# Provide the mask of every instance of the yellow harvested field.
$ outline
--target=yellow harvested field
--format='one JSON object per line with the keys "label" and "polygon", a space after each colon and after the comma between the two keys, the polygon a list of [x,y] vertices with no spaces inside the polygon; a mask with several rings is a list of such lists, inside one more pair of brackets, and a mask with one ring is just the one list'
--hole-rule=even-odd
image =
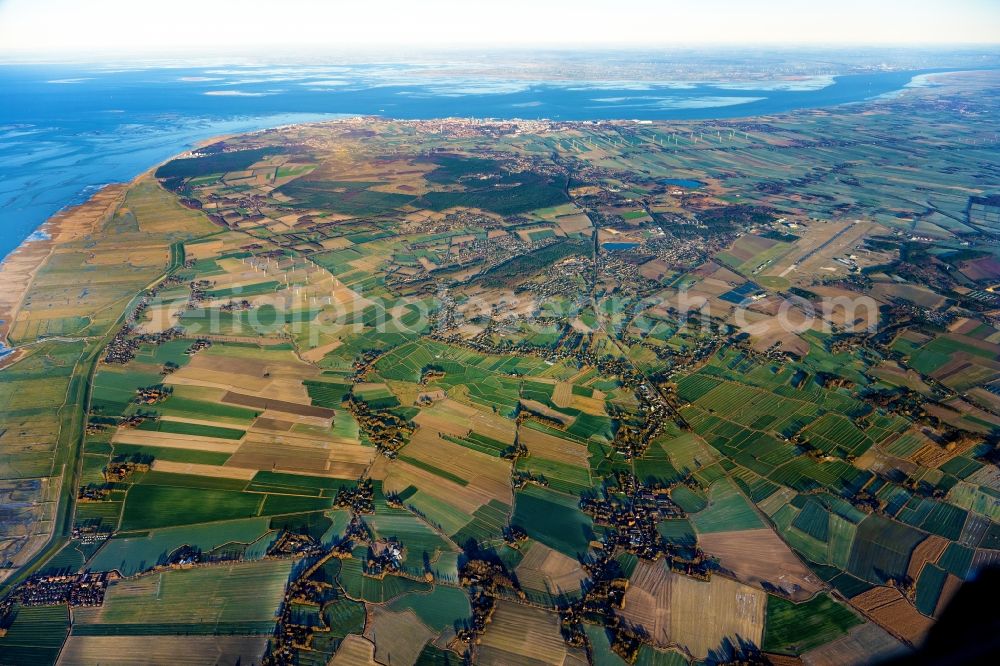
{"label": "yellow harvested field", "polygon": [[589,469],[589,452],[586,446],[576,442],[561,438],[527,427],[520,427],[518,436],[519,442],[527,448],[529,455],[578,466]]}
{"label": "yellow harvested field", "polygon": [[261,377],[250,377],[211,370],[201,370],[194,368],[187,372],[188,366],[179,371],[172,374],[166,379],[166,383],[170,385],[193,386],[222,389],[256,394],[262,393],[271,383],[268,379]]}
{"label": "yellow harvested field", "polygon": [[120,429],[112,438],[112,443],[132,444],[146,446],[153,446],[225,453],[234,453],[241,447],[238,441],[199,436],[132,429]]}
{"label": "yellow harvested field", "polygon": [[180,635],[104,636],[74,636],[67,640],[57,663],[61,666],[88,665],[92,664],[129,666],[141,663],[168,663],[181,666],[208,666],[239,663],[248,665],[260,663],[268,640],[268,636],[202,636]]}
{"label": "yellow harvested field", "polygon": [[324,249],[331,250],[342,249],[351,246],[353,243],[345,237],[337,237],[326,239],[320,242]]}
{"label": "yellow harvested field", "polygon": [[479,409],[448,399],[436,402],[433,406],[421,410],[414,420],[421,427],[455,436],[464,436],[473,431],[506,444],[512,444],[514,440],[515,425],[513,421]]}
{"label": "yellow harvested field", "polygon": [[559,618],[556,613],[503,601],[499,601],[478,647],[475,662],[484,666],[545,665],[562,666],[570,655],[579,651],[567,647],[561,636]]}
{"label": "yellow harvested field", "polygon": [[370,608],[370,618],[365,627],[365,638],[375,643],[375,660],[382,663],[403,666],[412,666],[416,661],[425,644],[435,636],[434,632],[421,622],[413,610],[398,612],[391,611],[383,606],[373,605]]}
{"label": "yellow harvested field", "polygon": [[293,435],[266,435],[262,433],[250,432],[240,447],[224,465],[230,467],[296,472],[339,478],[358,478],[375,456],[375,448],[354,444],[310,441],[306,438],[298,438]]}
{"label": "yellow harvested field", "polygon": [[328,666],[381,666],[375,659],[375,647],[369,640],[354,634],[350,634],[344,639],[333,658],[328,662]]}
{"label": "yellow harvested field", "polygon": [[[233,259],[220,259],[218,264],[226,272],[213,275],[211,280],[213,288],[217,289],[226,288],[241,289],[253,285],[271,282],[275,277],[281,282],[283,275],[274,270],[254,270],[252,266]],[[220,300],[224,302],[230,300],[228,296]]]}
{"label": "yellow harvested field", "polygon": [[760,587],[765,583],[784,592],[793,600],[806,600],[823,587],[822,581],[802,563],[785,543],[769,528],[751,530],[710,533],[699,535],[699,544],[706,553],[719,558],[721,566],[730,572],[738,580],[749,585]]}
{"label": "yellow harvested field", "polygon": [[138,331],[146,333],[159,333],[178,325],[178,317],[186,308],[186,302],[173,302],[149,306],[146,310],[142,320],[137,328]]}
{"label": "yellow harvested field", "polygon": [[401,450],[401,457],[415,460],[468,481],[465,491],[486,498],[485,503],[492,499],[496,499],[507,504],[512,504],[512,491],[510,485],[510,473],[511,465],[509,461],[490,456],[447,441],[428,429],[418,429],[413,435],[410,442]]}
{"label": "yellow harvested field", "polygon": [[297,359],[277,362],[270,358],[264,358],[259,360],[201,353],[193,357],[187,365],[169,376],[168,384],[212,387],[254,395],[264,395],[271,400],[295,402],[306,405],[312,404],[301,380],[318,374],[318,369]]}
{"label": "yellow harvested field", "polygon": [[292,378],[317,375],[320,371],[310,364],[302,362],[291,351],[281,351],[229,348],[224,351],[210,348],[192,358],[190,364],[184,368],[211,370],[245,376],[258,377],[266,375],[281,378]]}
{"label": "yellow harvested field", "polygon": [[847,634],[840,637],[831,642],[802,654],[802,663],[808,666],[841,666],[848,664],[878,663],[900,655],[905,651],[904,645],[876,624],[866,623],[849,629]]}
{"label": "yellow harvested field", "polygon": [[698,658],[705,658],[709,652],[721,646],[726,639],[736,642],[737,637],[760,645],[763,633],[767,594],[762,591],[717,575],[709,582],[670,572],[662,562],[653,563],[640,561],[631,578],[621,615],[628,621],[645,629],[655,644],[666,647],[676,643]]}
{"label": "yellow harvested field", "polygon": [[343,341],[339,339],[311,348],[301,353],[302,359],[311,363],[319,362],[322,358],[342,345]]}
{"label": "yellow harvested field", "polygon": [[[287,405],[296,403],[284,403],[276,407],[270,406],[263,411],[259,418],[264,419],[264,423],[287,422],[295,425],[316,427],[324,429],[329,429],[333,423],[333,417],[327,417],[310,415],[298,413],[292,408],[288,408]],[[309,405],[303,405],[305,408]]]}
{"label": "yellow harvested field", "polygon": [[[202,259],[215,257],[225,251],[225,244],[224,239],[218,239],[202,240],[185,243],[184,246],[186,258],[193,259]],[[244,240],[241,235],[240,240]]]}
{"label": "yellow harvested field", "polygon": [[554,595],[562,593],[575,593],[580,591],[581,583],[588,577],[578,561],[550,548],[539,542],[533,542],[516,570],[518,579],[523,587],[546,591]]}
{"label": "yellow harvested field", "polygon": [[860,610],[893,635],[913,645],[919,645],[933,623],[931,619],[919,613],[897,589],[883,586],[874,588],[850,599],[850,603]]}
{"label": "yellow harvested field", "polygon": [[185,474],[214,477],[250,480],[257,473],[258,469],[243,468],[232,466],[225,466],[169,461],[156,459],[151,468],[158,472]]}
{"label": "yellow harvested field", "polygon": [[375,450],[371,447],[362,445],[356,440],[334,435],[325,428],[314,429],[293,423],[284,419],[277,419],[260,416],[247,433],[245,441],[285,446],[289,445],[293,446],[312,447],[334,451],[348,460],[365,459]]}
{"label": "yellow harvested field", "polygon": [[578,214],[574,215],[568,215],[556,218],[555,222],[563,232],[569,234],[590,230],[593,227],[590,219],[586,214]]}
{"label": "yellow harvested field", "polygon": [[915,581],[919,579],[920,574],[923,568],[926,563],[936,563],[938,559],[945,551],[950,543],[948,540],[936,535],[930,535],[916,546],[911,555],[906,575]]}
{"label": "yellow harvested field", "polygon": [[606,406],[602,395],[600,398],[597,394],[593,397],[589,397],[577,395],[573,395],[571,402],[570,407],[577,409],[587,414],[601,416],[607,415]]}
{"label": "yellow harvested field", "polygon": [[563,413],[549,407],[541,402],[533,400],[521,399],[520,403],[523,408],[557,422],[565,426],[571,425],[575,419],[575,417]]}
{"label": "yellow harvested field", "polygon": [[395,460],[388,464],[376,464],[372,469],[372,478],[383,481],[385,491],[389,493],[399,493],[412,485],[421,492],[445,503],[470,516],[477,509],[489,501],[490,496],[472,489],[400,460]]}
{"label": "yellow harvested field", "polygon": [[767,312],[758,311],[766,304],[757,304],[742,311],[742,320],[741,330],[751,336],[754,349],[762,352],[777,344],[782,351],[805,356],[809,349],[808,343],[797,334],[819,325],[821,320],[813,319],[796,307],[789,307],[777,317],[774,313],[783,307],[782,299],[769,299]]}
{"label": "yellow harvested field", "polygon": [[567,407],[571,405],[573,401],[572,384],[568,382],[556,382],[551,399],[553,403],[558,407]]}

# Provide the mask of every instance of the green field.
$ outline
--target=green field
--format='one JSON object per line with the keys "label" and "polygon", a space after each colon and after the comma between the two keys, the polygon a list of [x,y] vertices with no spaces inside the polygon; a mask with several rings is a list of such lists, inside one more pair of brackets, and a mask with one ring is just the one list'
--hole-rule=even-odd
{"label": "green field", "polygon": [[356,558],[343,560],[343,565],[339,578],[340,583],[351,598],[377,603],[383,603],[411,593],[426,593],[432,589],[430,584],[390,575],[380,579],[373,578],[363,574],[361,561]]}
{"label": "green field", "polygon": [[800,654],[820,645],[827,643],[845,633],[852,627],[859,624],[863,621],[846,607],[836,602],[826,594],[818,596],[807,602],[797,604],[775,596],[768,596],[764,641],[762,646],[764,650],[787,654]]}
{"label": "green field", "polygon": [[923,539],[923,535],[917,531],[895,522],[890,521],[873,514],[860,523],[851,553],[847,569],[851,573],[872,583],[882,583],[892,577],[898,578],[904,575],[910,554],[915,546]]}
{"label": "green field", "polygon": [[181,633],[267,633],[269,626],[273,628],[276,609],[281,598],[293,564],[287,560],[266,560],[261,562],[228,565],[220,567],[172,571],[153,574],[135,580],[118,582],[110,588],[103,607],[78,609],[73,617],[80,634],[91,635]]}
{"label": "green field", "polygon": [[245,431],[229,428],[158,419],[154,421],[146,421],[141,424],[138,429],[148,431],[153,431],[202,437],[211,437],[223,439],[237,440],[245,436]]}
{"label": "green field", "polygon": [[[145,481],[131,487],[128,492],[120,530],[129,531],[239,519],[244,518],[316,511],[330,508],[333,500],[325,498],[245,492],[231,487],[235,484],[225,483],[231,488],[205,487],[197,482],[191,486],[165,485]],[[239,482],[238,487],[242,487],[246,482]]]}
{"label": "green field", "polygon": [[529,536],[571,557],[576,557],[578,553],[586,552],[589,543],[594,537],[592,520],[578,509],[575,501],[572,497],[530,484],[516,494],[514,514],[510,523],[519,526],[526,531]]}
{"label": "green field", "polygon": [[756,529],[765,526],[761,520],[748,502],[733,483],[725,480],[716,481],[709,489],[708,498],[708,504],[706,508],[690,516],[691,521],[699,533],[707,533],[727,531]]}
{"label": "green field", "polygon": [[15,609],[13,620],[5,635],[0,638],[0,659],[5,665],[18,666],[33,666],[37,664],[55,664],[64,640],[69,632],[69,613],[67,607],[62,605],[45,607],[19,607]]}
{"label": "green field", "polygon": [[467,595],[462,589],[437,585],[428,593],[415,592],[398,598],[389,604],[390,608],[397,611],[412,609],[427,626],[437,630],[452,628],[468,620],[471,616],[471,609]]}
{"label": "green field", "polygon": [[256,542],[271,543],[277,534],[267,537],[269,527],[267,518],[253,518],[206,525],[191,525],[153,530],[138,536],[125,535],[108,540],[88,563],[94,570],[116,570],[125,576],[131,576],[163,563],[170,553],[183,546],[191,546],[206,552],[225,545],[240,546],[241,550]]}

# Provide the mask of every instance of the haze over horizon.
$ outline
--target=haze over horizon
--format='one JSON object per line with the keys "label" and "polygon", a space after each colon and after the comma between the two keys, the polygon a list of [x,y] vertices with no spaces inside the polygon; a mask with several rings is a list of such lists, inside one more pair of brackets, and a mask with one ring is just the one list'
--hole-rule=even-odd
{"label": "haze over horizon", "polygon": [[621,1],[613,11],[595,0],[539,2],[512,0],[501,4],[430,0],[417,4],[391,0],[376,5],[308,0],[287,0],[278,7],[262,0],[219,0],[215,2],[176,0],[165,14],[162,7],[123,0],[96,0],[85,4],[66,0],[0,0],[0,55],[40,56],[73,53],[133,53],[173,55],[265,49],[346,49],[387,44],[399,48],[518,47],[535,46],[568,47],[735,45],[802,46],[870,44],[897,45],[994,45],[1000,35],[1000,4],[989,0],[889,0],[875,4],[859,0],[842,0],[821,10],[804,8],[793,0],[775,0],[762,9],[760,5],[729,0]]}

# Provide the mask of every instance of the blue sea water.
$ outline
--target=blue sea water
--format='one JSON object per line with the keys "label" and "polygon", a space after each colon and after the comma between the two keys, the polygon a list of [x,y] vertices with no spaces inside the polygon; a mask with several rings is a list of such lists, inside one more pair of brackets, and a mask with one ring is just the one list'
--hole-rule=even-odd
{"label": "blue sea water", "polygon": [[568,120],[733,118],[858,102],[898,90],[927,70],[847,75],[808,89],[762,83],[741,85],[520,80],[515,78],[472,80],[442,67],[421,74],[420,67],[374,64],[342,66],[197,66],[112,69],[92,66],[0,65],[0,258],[7,255],[61,207],[81,202],[103,184],[124,181],[212,136],[334,117],[338,114],[370,114],[412,119],[444,117],[547,118]]}

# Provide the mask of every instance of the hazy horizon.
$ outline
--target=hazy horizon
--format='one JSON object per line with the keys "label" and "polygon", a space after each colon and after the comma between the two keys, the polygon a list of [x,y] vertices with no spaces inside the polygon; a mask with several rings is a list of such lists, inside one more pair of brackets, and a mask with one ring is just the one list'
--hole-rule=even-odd
{"label": "hazy horizon", "polygon": [[1000,4],[983,0],[926,0],[915,2],[891,0],[873,5],[862,0],[844,0],[821,9],[805,8],[793,0],[774,0],[763,5],[726,0],[655,2],[648,0],[623,0],[611,8],[594,0],[543,3],[515,0],[498,5],[437,0],[415,4],[389,0],[373,8],[355,3],[286,0],[278,7],[260,0],[221,0],[210,3],[188,0],[173,2],[168,13],[153,5],[122,0],[98,0],[84,4],[63,0],[0,0],[0,56],[49,56],[61,54],[157,54],[161,56],[213,52],[244,52],[262,49],[299,50],[432,49],[440,51],[499,48],[571,48],[784,47],[941,47],[996,46],[1000,31]]}

